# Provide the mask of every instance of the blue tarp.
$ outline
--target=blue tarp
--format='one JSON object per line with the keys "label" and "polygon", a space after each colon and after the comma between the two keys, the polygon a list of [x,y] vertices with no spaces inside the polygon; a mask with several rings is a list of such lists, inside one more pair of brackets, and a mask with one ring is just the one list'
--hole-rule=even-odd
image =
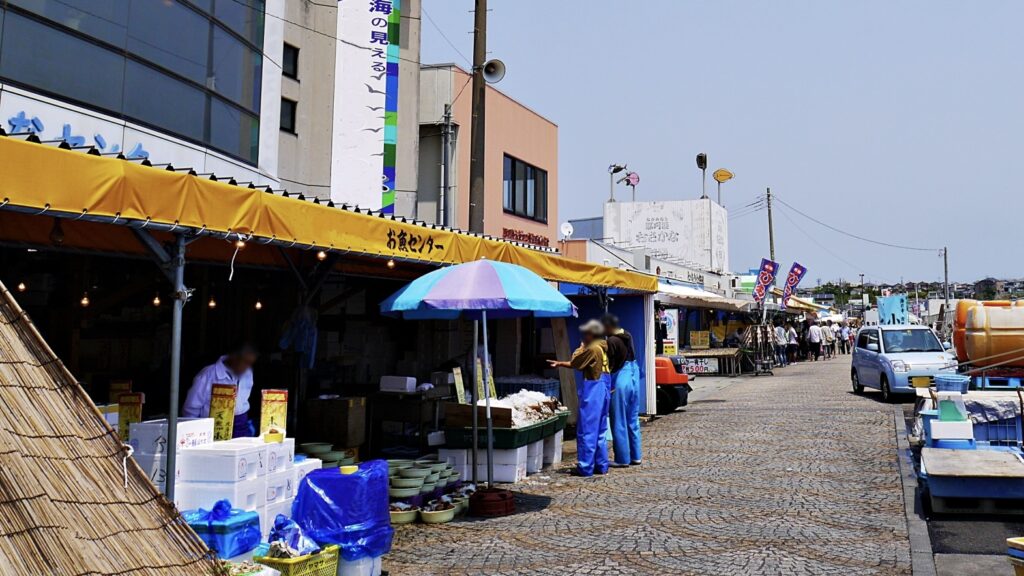
{"label": "blue tarp", "polygon": [[369,557],[374,558],[381,556],[390,550],[394,530],[390,524],[387,463],[381,459],[361,463],[357,472],[346,475],[340,473],[339,469],[324,469],[312,471],[300,482],[292,510],[292,517],[306,535],[322,546],[336,544],[340,546],[342,557],[347,561],[354,561]]}

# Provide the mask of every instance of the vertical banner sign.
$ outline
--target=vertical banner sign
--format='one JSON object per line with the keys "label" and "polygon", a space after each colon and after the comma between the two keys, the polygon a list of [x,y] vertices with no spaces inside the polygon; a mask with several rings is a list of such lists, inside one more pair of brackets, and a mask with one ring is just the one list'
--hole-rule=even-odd
{"label": "vertical banner sign", "polygon": [[142,418],[142,412],[144,401],[144,393],[121,392],[117,398],[118,406],[118,432],[122,442],[129,443],[130,441],[129,433],[130,429],[130,424],[141,422]]}
{"label": "vertical banner sign", "polygon": [[397,131],[400,0],[338,0],[337,34],[331,168],[331,200],[393,214]]}
{"label": "vertical banner sign", "polygon": [[[483,374],[482,362],[480,358],[477,358],[476,363],[477,396],[475,400],[484,399]],[[495,382],[493,376],[493,366],[489,366],[488,372],[489,394],[492,399],[497,398]]]}
{"label": "vertical banner sign", "polygon": [[906,294],[899,294],[897,295],[877,298],[877,302],[879,319],[879,324],[885,325],[900,324],[909,324],[909,317],[907,299]]}
{"label": "vertical banner sign", "polygon": [[663,342],[663,353],[666,355],[674,355],[678,353],[679,321],[679,309],[667,309],[663,311],[664,313],[664,319],[666,330],[666,336]]}
{"label": "vertical banner sign", "polygon": [[461,367],[454,367],[453,372],[457,397],[459,404],[466,404],[467,402]]}
{"label": "vertical banner sign", "polygon": [[234,418],[234,412],[236,399],[237,387],[232,384],[212,384],[210,407],[210,417],[214,419],[214,441],[230,440],[233,434]]}
{"label": "vertical banner sign", "polygon": [[288,391],[284,389],[268,389],[262,391],[261,408],[261,415],[259,432],[261,435],[265,433],[272,427],[281,430],[285,430],[287,421]]}
{"label": "vertical banner sign", "polygon": [[778,268],[778,264],[768,259],[763,258],[757,274],[757,280],[753,292],[754,300],[759,304],[763,303],[768,293],[769,288],[774,283]]}
{"label": "vertical banner sign", "polygon": [[789,299],[792,296],[800,282],[806,273],[806,268],[802,266],[798,263],[794,262],[787,277],[783,292],[780,308],[785,309]]}

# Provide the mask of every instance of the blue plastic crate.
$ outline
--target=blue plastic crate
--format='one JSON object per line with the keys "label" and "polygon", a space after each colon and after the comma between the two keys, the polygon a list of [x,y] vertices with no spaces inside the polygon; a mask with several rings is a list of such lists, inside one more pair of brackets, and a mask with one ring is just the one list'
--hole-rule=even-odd
{"label": "blue plastic crate", "polygon": [[1020,418],[1012,418],[997,421],[985,422],[975,422],[973,427],[976,441],[988,442],[989,444],[1011,446],[1021,443],[1022,439],[1022,431]]}
{"label": "blue plastic crate", "polygon": [[951,373],[937,373],[934,378],[935,387],[938,392],[958,392],[962,394],[967,393],[970,382],[970,377],[963,375]]}

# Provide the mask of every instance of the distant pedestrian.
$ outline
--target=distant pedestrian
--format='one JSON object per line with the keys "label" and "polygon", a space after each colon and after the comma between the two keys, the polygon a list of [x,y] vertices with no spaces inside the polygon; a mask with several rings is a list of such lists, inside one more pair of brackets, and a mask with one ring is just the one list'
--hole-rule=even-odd
{"label": "distant pedestrian", "polygon": [[821,357],[823,340],[823,332],[818,323],[812,323],[808,329],[807,334],[807,341],[809,345],[810,356],[812,356],[814,361],[818,361]]}
{"label": "distant pedestrian", "polygon": [[850,329],[844,321],[838,328],[838,342],[840,347],[840,351],[843,355],[848,354]]}
{"label": "distant pedestrian", "polygon": [[781,322],[780,322],[775,326],[774,333],[776,360],[776,364],[779,366],[787,366],[787,347],[788,341],[786,331]]}
{"label": "distant pedestrian", "polygon": [[799,342],[796,330],[791,323],[787,323],[786,327],[787,347],[788,363],[796,362],[799,358]]}

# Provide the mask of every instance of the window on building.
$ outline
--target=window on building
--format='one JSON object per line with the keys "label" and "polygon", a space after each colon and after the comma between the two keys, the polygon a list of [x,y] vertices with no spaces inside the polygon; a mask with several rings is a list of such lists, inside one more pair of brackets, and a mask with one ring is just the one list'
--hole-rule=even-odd
{"label": "window on building", "polygon": [[260,96],[261,92],[264,0],[234,0],[214,3],[209,0],[0,0],[0,82],[18,85],[162,131],[255,164],[258,160]]}
{"label": "window on building", "polygon": [[284,46],[282,61],[282,72],[284,76],[298,80],[298,68],[299,48],[285,43]]}
{"label": "window on building", "polygon": [[503,207],[505,212],[542,222],[547,222],[547,205],[548,201],[547,186],[547,172],[510,156],[506,155],[504,159],[503,182]]}
{"label": "window on building", "polygon": [[297,102],[282,97],[281,103],[280,126],[281,130],[292,133],[296,133],[296,124]]}

